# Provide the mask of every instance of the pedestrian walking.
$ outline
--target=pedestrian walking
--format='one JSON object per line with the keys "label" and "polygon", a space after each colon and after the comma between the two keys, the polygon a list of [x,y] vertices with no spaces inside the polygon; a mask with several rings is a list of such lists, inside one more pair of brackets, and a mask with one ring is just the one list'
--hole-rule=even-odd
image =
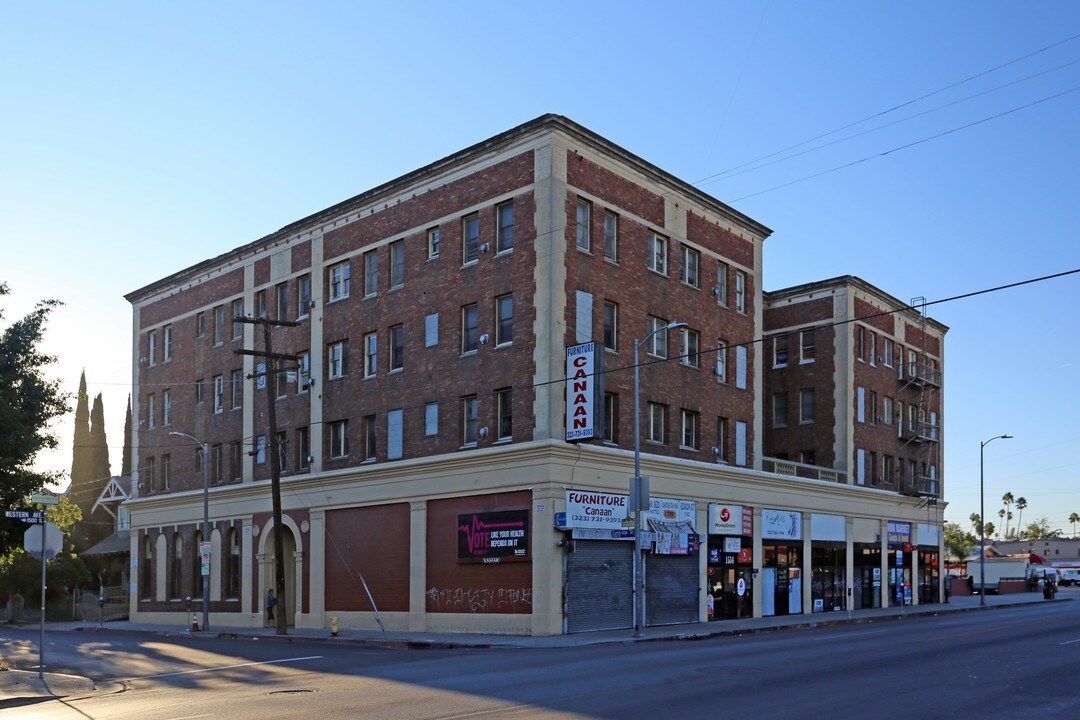
{"label": "pedestrian walking", "polygon": [[277,603],[277,599],[275,596],[274,591],[271,587],[268,591],[266,602],[266,610],[267,618],[264,627],[272,627],[275,623],[275,618],[274,609]]}

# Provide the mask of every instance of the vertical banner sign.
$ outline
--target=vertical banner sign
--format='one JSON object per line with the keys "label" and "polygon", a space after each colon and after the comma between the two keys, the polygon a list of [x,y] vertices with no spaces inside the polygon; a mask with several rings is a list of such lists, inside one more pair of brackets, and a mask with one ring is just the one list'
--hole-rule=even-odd
{"label": "vertical banner sign", "polygon": [[199,543],[200,560],[201,566],[201,575],[206,576],[210,575],[210,568],[211,546],[210,542],[203,541]]}
{"label": "vertical banner sign", "polygon": [[595,374],[595,341],[568,347],[566,353],[566,442],[595,438],[596,411],[595,392],[597,381]]}
{"label": "vertical banner sign", "polygon": [[463,514],[458,516],[458,562],[469,562],[499,563],[505,560],[524,560],[528,558],[528,525],[530,510],[517,510]]}

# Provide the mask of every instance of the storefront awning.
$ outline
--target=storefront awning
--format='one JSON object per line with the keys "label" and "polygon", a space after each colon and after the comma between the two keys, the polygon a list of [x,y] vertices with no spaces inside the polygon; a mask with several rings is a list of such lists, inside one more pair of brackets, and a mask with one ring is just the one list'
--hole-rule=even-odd
{"label": "storefront awning", "polygon": [[128,532],[122,533],[114,532],[81,554],[82,556],[120,554],[125,554],[130,552],[130,536]]}

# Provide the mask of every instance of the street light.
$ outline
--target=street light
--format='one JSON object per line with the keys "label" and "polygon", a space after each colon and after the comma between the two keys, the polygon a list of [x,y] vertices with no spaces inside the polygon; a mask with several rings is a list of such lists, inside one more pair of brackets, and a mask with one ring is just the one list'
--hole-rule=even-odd
{"label": "street light", "polygon": [[686,327],[688,323],[672,322],[662,327],[656,328],[650,332],[642,339],[634,341],[634,474],[630,486],[631,506],[635,507],[634,563],[633,567],[634,599],[634,637],[643,637],[643,624],[645,612],[645,591],[642,546],[642,507],[637,507],[641,492],[640,449],[640,410],[639,351],[641,346],[655,334],[682,327]]}
{"label": "street light", "polygon": [[984,447],[995,439],[1012,439],[1013,435],[1003,434],[989,439],[980,443],[980,606],[985,606],[985,525],[984,502]]}
{"label": "street light", "polygon": [[[169,432],[169,436],[185,438],[193,442],[200,447],[202,458],[203,492],[203,509],[202,542],[209,542],[208,500],[209,496],[209,447],[207,443],[201,441],[189,434],[175,431]],[[208,630],[209,602],[208,574],[202,574],[202,630]]]}

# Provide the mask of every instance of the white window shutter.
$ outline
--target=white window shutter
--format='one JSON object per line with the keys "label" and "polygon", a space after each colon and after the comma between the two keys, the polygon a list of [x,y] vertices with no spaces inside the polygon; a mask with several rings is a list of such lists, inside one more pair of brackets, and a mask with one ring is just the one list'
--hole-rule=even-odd
{"label": "white window shutter", "polygon": [[747,463],[747,423],[740,421],[736,421],[735,425],[736,435],[736,456],[735,461],[737,466],[745,466]]}
{"label": "white window shutter", "polygon": [[388,427],[388,436],[387,455],[388,459],[400,459],[402,455],[403,410],[390,410],[387,417]]}
{"label": "white window shutter", "polygon": [[865,484],[865,463],[866,459],[865,454],[865,450],[861,449],[857,449],[857,484],[861,485]]}
{"label": "white window shutter", "polygon": [[438,434],[438,403],[428,403],[425,407],[425,434],[428,436],[434,436]]}
{"label": "white window shutter", "polygon": [[425,347],[432,347],[438,343],[438,322],[439,318],[438,313],[425,316]]}
{"label": "white window shutter", "polygon": [[593,297],[591,293],[584,292],[580,290],[576,292],[576,343],[585,343],[590,342],[593,338],[593,329],[592,325],[593,309]]}
{"label": "white window shutter", "polygon": [[740,344],[736,349],[736,387],[740,389],[746,389],[747,385],[747,348]]}
{"label": "white window shutter", "polygon": [[859,387],[857,389],[857,421],[861,423],[865,422],[865,388]]}

